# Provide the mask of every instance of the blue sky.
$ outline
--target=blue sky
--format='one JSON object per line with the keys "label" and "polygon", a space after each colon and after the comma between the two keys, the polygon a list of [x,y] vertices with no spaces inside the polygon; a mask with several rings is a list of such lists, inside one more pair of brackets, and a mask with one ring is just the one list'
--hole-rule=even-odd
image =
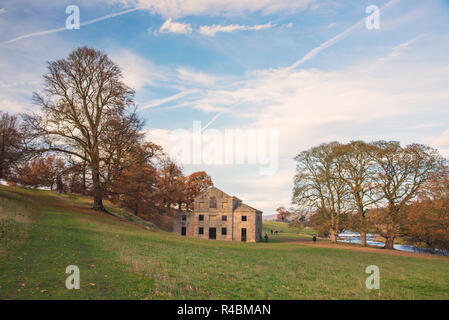
{"label": "blue sky", "polygon": [[[204,168],[211,175],[217,186],[271,215],[279,205],[288,206],[290,202],[295,154],[314,145],[334,140],[345,141],[356,139],[372,140],[383,139],[425,143],[440,149],[445,156],[449,155],[449,0],[416,1],[412,0],[377,1],[311,0],[231,0],[215,1],[145,0],[69,1],[59,0],[33,1],[1,0],[0,9],[0,109],[15,112],[34,111],[30,101],[32,92],[41,90],[46,61],[62,58],[77,46],[85,45],[104,50],[123,70],[125,82],[136,90],[136,99],[141,116],[147,120],[148,138],[170,150],[174,145],[169,136],[174,129],[192,130],[193,120],[211,124],[208,128],[222,132],[226,129],[279,129],[279,168],[273,175],[260,175],[259,165],[197,165],[183,164],[187,172]],[[370,5],[385,7],[380,14],[380,29],[368,30],[364,25],[365,9]],[[79,30],[64,30],[67,5],[78,5],[82,26]],[[106,18],[91,24],[82,24],[100,17]]]}

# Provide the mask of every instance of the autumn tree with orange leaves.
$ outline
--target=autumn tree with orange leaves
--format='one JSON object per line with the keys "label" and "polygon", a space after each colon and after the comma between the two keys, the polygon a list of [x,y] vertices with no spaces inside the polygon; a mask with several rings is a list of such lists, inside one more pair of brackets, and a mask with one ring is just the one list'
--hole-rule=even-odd
{"label": "autumn tree with orange leaves", "polygon": [[196,196],[197,196],[208,188],[212,186],[213,184],[211,177],[204,171],[199,171],[191,174],[187,177],[185,184],[186,190],[185,189],[186,195],[186,202],[187,210],[193,210],[193,203]]}
{"label": "autumn tree with orange leaves", "polygon": [[425,246],[429,248],[449,251],[449,170],[447,165],[442,164],[437,172],[435,172],[426,184],[424,188],[420,193],[417,201],[409,206],[404,217],[402,227],[402,237],[406,240],[416,245]]}
{"label": "autumn tree with orange leaves", "polygon": [[277,213],[277,219],[278,219],[284,222],[292,213],[285,208],[286,207],[281,206],[276,209]]}
{"label": "autumn tree with orange leaves", "polygon": [[18,169],[18,174],[16,180],[19,184],[30,186],[35,188],[40,187],[48,187],[51,191],[56,186],[62,181],[62,176],[65,172],[67,168],[63,160],[53,155],[49,155],[48,157],[44,158],[39,158],[29,162],[24,166]]}

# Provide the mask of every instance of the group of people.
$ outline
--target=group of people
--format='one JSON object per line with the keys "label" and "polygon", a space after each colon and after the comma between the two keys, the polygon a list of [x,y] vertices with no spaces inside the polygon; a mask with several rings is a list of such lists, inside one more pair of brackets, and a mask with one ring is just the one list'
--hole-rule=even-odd
{"label": "group of people", "polygon": [[[277,230],[270,229],[271,236],[272,235],[279,235],[279,231]],[[317,240],[317,236],[315,235],[314,234],[312,240],[314,244],[315,244]],[[268,242],[268,236],[266,232],[264,236],[265,242]]]}
{"label": "group of people", "polygon": [[[279,235],[279,231],[277,230],[270,229],[271,236],[272,235]],[[266,242],[268,241],[268,237],[267,233],[265,233],[264,238]]]}

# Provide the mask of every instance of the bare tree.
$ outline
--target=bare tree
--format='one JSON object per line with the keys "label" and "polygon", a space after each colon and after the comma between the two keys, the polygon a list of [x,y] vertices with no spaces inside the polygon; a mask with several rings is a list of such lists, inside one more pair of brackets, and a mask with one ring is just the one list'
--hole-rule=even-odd
{"label": "bare tree", "polygon": [[[102,174],[108,154],[105,149],[105,137],[111,121],[128,117],[134,113],[133,91],[122,82],[122,73],[118,66],[110,60],[105,53],[86,47],[82,47],[75,50],[64,59],[48,62],[48,73],[44,76],[45,84],[42,94],[34,94],[33,101],[42,108],[41,113],[25,116],[26,123],[32,130],[34,137],[39,139],[45,146],[40,151],[53,151],[62,152],[78,158],[88,164],[91,175],[94,199],[93,209],[98,210],[105,210],[103,205],[104,181]],[[129,125],[132,126],[136,123],[131,121]]]}
{"label": "bare tree", "polygon": [[331,241],[336,244],[338,234],[342,228],[342,218],[348,211],[348,188],[344,181],[340,179],[342,167],[342,158],[337,150],[342,146],[337,142],[323,144],[306,151],[301,152],[295,159],[297,163],[292,202],[298,206],[307,208],[321,213],[325,216],[329,216]]}
{"label": "bare tree", "polygon": [[400,234],[401,222],[406,207],[417,195],[419,190],[426,182],[431,175],[437,169],[441,158],[438,151],[427,146],[418,144],[412,144],[405,147],[401,147],[399,142],[378,141],[371,144],[374,148],[371,150],[370,154],[375,161],[378,167],[374,178],[381,193],[386,209],[379,211],[381,214],[376,220],[376,229],[385,239],[385,248],[393,249],[395,238]]}
{"label": "bare tree", "polygon": [[12,166],[22,159],[24,155],[23,151],[24,148],[23,139],[20,128],[19,120],[17,116],[6,113],[0,111],[0,178],[6,178],[8,175]]}
{"label": "bare tree", "polygon": [[370,152],[374,147],[362,141],[355,141],[341,146],[339,151],[342,158],[342,168],[338,171],[340,179],[346,183],[356,215],[355,223],[351,223],[355,231],[360,231],[361,243],[362,246],[366,246],[366,235],[369,230],[369,224],[366,218],[366,215],[369,208],[380,201],[382,196],[378,192],[378,186],[375,182],[376,164],[372,157],[370,157]]}

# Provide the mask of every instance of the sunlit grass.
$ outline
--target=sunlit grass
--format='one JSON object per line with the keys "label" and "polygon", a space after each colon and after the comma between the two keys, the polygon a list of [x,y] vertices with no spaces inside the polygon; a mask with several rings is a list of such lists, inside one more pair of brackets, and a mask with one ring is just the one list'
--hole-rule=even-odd
{"label": "sunlit grass", "polygon": [[[267,223],[264,227],[264,232],[275,226],[282,231],[278,238],[271,236],[269,242],[251,243],[239,243],[187,238],[154,229],[149,230],[139,221],[129,222],[128,213],[109,204],[108,209],[115,214],[122,213],[121,219],[111,215],[94,213],[90,208],[89,197],[58,195],[53,192],[0,187],[0,213],[15,221],[20,237],[11,237],[7,246],[0,248],[0,298],[5,299],[449,299],[449,259],[427,259],[386,255],[381,253],[358,252],[350,250],[338,250],[295,243],[291,239],[310,239],[311,235],[306,231],[284,225]],[[371,264],[379,266],[381,273],[381,289],[369,291],[365,286],[365,267]],[[65,288],[65,268],[72,264],[79,266],[81,273],[81,290],[69,290]]]}

